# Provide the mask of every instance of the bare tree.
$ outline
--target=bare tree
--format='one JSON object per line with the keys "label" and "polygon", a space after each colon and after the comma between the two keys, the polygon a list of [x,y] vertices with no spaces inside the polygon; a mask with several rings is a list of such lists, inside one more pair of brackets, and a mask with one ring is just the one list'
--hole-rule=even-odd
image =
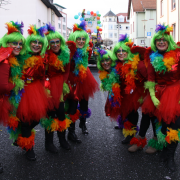
{"label": "bare tree", "polygon": [[110,39],[104,39],[103,41],[103,45],[107,47],[108,46],[112,45],[113,43],[114,42]]}
{"label": "bare tree", "polygon": [[11,3],[10,0],[0,0],[0,8],[7,10],[9,10],[3,7],[3,6],[7,5]]}

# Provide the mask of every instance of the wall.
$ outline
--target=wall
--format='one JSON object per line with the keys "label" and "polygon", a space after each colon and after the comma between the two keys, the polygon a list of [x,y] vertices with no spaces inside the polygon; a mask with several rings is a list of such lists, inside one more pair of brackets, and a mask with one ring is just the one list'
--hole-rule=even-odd
{"label": "wall", "polygon": [[[52,22],[50,21],[51,15],[51,9],[47,8],[43,3],[42,1],[38,0],[36,2],[36,26],[39,27],[38,24],[38,19],[41,20],[41,26],[45,25],[47,23]],[[49,19],[48,17],[49,15]]]}
{"label": "wall", "polygon": [[29,24],[33,24],[36,23],[36,8],[37,4],[36,1],[38,0],[25,1],[27,0],[18,0],[14,1],[14,0],[10,2],[12,3],[5,6],[3,7],[9,10],[0,9],[0,25],[1,29],[0,33],[0,37],[4,36],[5,33],[7,33],[7,29],[5,28],[5,24],[6,22],[15,21],[21,22],[22,20],[24,23],[24,35],[26,38],[27,34],[27,30],[29,26]]}
{"label": "wall", "polygon": [[171,0],[163,0],[164,2],[163,4],[164,8],[164,12],[163,16],[160,15],[161,11],[161,9],[160,4],[161,0],[157,0],[157,21],[158,25],[160,22],[161,24],[164,23],[167,25],[167,24],[171,26],[171,25],[175,23],[176,25],[176,30],[175,28],[176,35],[175,42],[179,41],[179,25],[180,27],[179,22],[180,24],[179,19],[180,19],[178,11],[179,11],[178,6],[179,8],[179,2],[180,1],[176,0],[176,9],[174,10],[172,10],[171,5]]}

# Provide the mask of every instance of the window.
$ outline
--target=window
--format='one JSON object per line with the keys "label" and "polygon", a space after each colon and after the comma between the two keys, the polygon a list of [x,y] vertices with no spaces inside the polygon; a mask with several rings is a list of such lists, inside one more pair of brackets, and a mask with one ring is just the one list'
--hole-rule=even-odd
{"label": "window", "polygon": [[173,28],[172,36],[173,36],[175,42],[176,38],[176,24],[172,24]]}
{"label": "window", "polygon": [[124,15],[123,17],[122,15],[118,17],[119,22],[124,22]]}
{"label": "window", "polygon": [[67,22],[65,20],[65,17],[63,17],[63,22]]}
{"label": "window", "polygon": [[63,33],[64,38],[66,38],[66,33]]}
{"label": "window", "polygon": [[114,29],[115,31],[118,27],[118,25],[114,25]]}
{"label": "window", "polygon": [[105,31],[106,27],[104,24],[104,29]]}
{"label": "window", "polygon": [[43,26],[45,26],[45,23],[43,23]]}
{"label": "window", "polygon": [[109,33],[109,38],[113,38],[113,33]]}
{"label": "window", "polygon": [[63,30],[66,30],[66,26],[64,24],[63,26]]}
{"label": "window", "polygon": [[41,27],[41,20],[38,19],[38,27]]}
{"label": "window", "polygon": [[61,17],[58,17],[58,20],[61,20]]}
{"label": "window", "polygon": [[114,33],[114,38],[117,38],[117,33]]}
{"label": "window", "polygon": [[109,30],[112,30],[113,29],[113,25],[109,25]]}
{"label": "window", "polygon": [[126,30],[129,30],[129,26],[126,26]]}
{"label": "window", "polygon": [[142,43],[140,44],[145,44],[145,41],[143,40],[139,41]]}
{"label": "window", "polygon": [[61,25],[62,24],[58,23],[58,28],[61,29]]}
{"label": "window", "polygon": [[109,21],[112,21],[112,18],[109,18]]}
{"label": "window", "polygon": [[133,23],[133,33],[134,31],[134,21]]}
{"label": "window", "polygon": [[161,9],[160,14],[161,12],[160,16],[163,16],[164,15],[164,11],[163,0],[161,0],[160,4],[161,2],[160,7]]}
{"label": "window", "polygon": [[171,4],[172,10],[176,9],[176,0],[171,0]]}
{"label": "window", "polygon": [[104,34],[104,38],[107,38],[107,34],[105,32]]}

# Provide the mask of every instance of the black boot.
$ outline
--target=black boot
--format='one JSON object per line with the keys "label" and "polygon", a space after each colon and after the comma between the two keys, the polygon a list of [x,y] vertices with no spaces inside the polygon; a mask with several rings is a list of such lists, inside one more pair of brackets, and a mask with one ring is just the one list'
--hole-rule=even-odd
{"label": "black boot", "polygon": [[173,172],[175,171],[176,167],[174,160],[174,156],[178,143],[179,142],[171,142],[171,144],[168,144],[167,147],[167,165],[169,169]]}
{"label": "black boot", "polygon": [[160,162],[163,162],[167,161],[167,147],[164,147],[160,155],[160,159],[159,157]]}
{"label": "black boot", "polygon": [[124,128],[120,128],[117,124],[115,127],[114,125],[114,129],[117,129],[122,130]]}
{"label": "black boot", "polygon": [[65,137],[66,131],[65,129],[63,132],[61,132],[57,131],[58,139],[59,137],[59,142],[61,147],[67,150],[70,150],[71,148]]}
{"label": "black boot", "polygon": [[0,165],[0,175],[3,171],[3,168],[1,162]]}
{"label": "black boot", "polygon": [[86,127],[86,118],[80,118],[80,121],[79,126],[82,130],[83,135],[84,134],[88,134],[88,131]]}
{"label": "black boot", "polygon": [[79,139],[78,138],[76,134],[75,133],[75,123],[71,123],[70,127],[67,129],[69,130],[68,135],[68,139],[72,141],[77,143],[81,143],[82,141]]}
{"label": "black boot", "polygon": [[58,153],[58,151],[56,147],[54,146],[53,142],[53,138],[54,132],[49,132],[45,130],[45,149],[50,152],[53,153]]}
{"label": "black boot", "polygon": [[131,140],[134,136],[135,135],[130,136],[129,134],[125,139],[121,141],[123,145],[124,144],[129,144]]}
{"label": "black boot", "polygon": [[36,158],[33,148],[27,151],[26,152],[25,154],[27,159],[31,161],[36,161]]}
{"label": "black boot", "polygon": [[[21,125],[21,129],[22,137],[24,137],[29,138],[31,135],[31,130],[32,130],[29,124],[30,123],[26,123],[22,122]],[[29,150],[27,150],[25,154],[27,159],[31,161],[35,161],[36,159],[35,153],[34,152],[33,147]],[[26,150],[25,148],[24,150]]]}

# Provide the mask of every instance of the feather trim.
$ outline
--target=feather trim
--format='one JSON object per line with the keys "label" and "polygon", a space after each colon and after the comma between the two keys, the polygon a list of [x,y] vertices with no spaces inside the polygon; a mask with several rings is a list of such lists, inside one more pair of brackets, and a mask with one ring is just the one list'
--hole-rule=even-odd
{"label": "feather trim", "polygon": [[158,144],[158,140],[152,139],[151,138],[148,142],[148,146],[156,149],[157,150],[163,150],[163,145],[159,143]]}
{"label": "feather trim", "polygon": [[20,134],[17,140],[17,141],[18,147],[19,145],[22,149],[26,149],[26,151],[27,151],[33,148],[33,147],[35,143],[34,144],[35,134],[35,130],[32,130],[31,132],[31,136],[27,138],[28,137],[22,137],[22,135]]}
{"label": "feather trim", "polygon": [[133,137],[130,142],[131,145],[135,144],[139,147],[140,145],[143,149],[147,143],[147,138],[141,138]]}

